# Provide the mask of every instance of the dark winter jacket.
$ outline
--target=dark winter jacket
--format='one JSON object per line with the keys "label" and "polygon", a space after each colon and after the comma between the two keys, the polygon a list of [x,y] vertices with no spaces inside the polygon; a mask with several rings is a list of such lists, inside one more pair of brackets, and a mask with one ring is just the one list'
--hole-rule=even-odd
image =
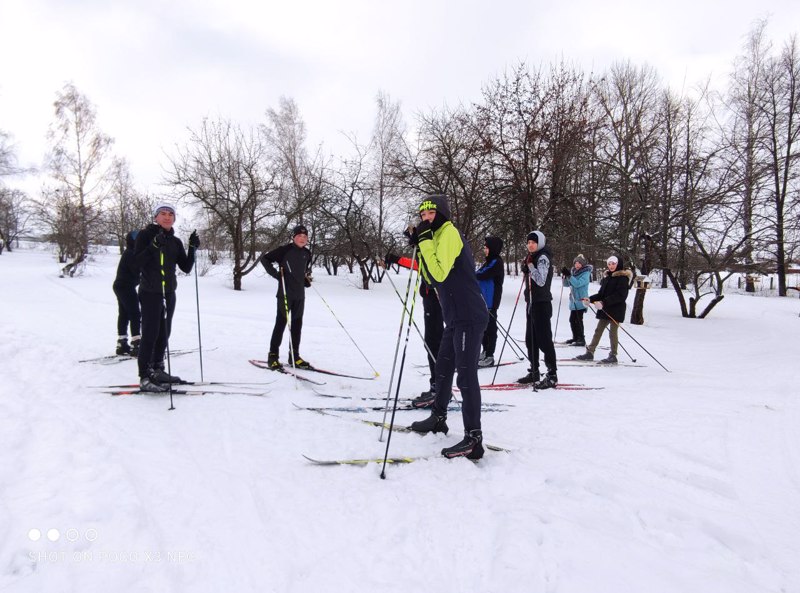
{"label": "dark winter jacket", "polygon": [[568,281],[570,288],[569,305],[569,309],[575,311],[584,311],[586,308],[585,304],[580,300],[588,296],[588,287],[592,276],[593,266],[587,264],[579,269],[572,268]]}
{"label": "dark winter jacket", "polygon": [[[481,323],[485,326],[488,322],[488,311],[476,279],[474,259],[468,244],[453,224],[445,218],[443,223],[434,225],[433,239],[419,242],[419,251],[423,261],[422,272],[423,278],[437,289],[444,321],[448,327],[470,325]],[[440,208],[438,212],[443,212],[445,208]]]}
{"label": "dark winter jacket", "polygon": [[126,236],[126,247],[122,254],[119,262],[115,279],[113,285],[114,288],[135,288],[139,283],[139,270],[136,264],[135,251],[135,238],[139,231],[131,231]]}
{"label": "dark winter jacket", "polygon": [[596,319],[607,319],[611,318],[621,324],[624,320],[626,311],[626,301],[629,291],[629,285],[633,274],[628,270],[618,270],[614,272],[606,271],[605,275],[601,281],[599,292],[589,297],[590,302],[602,301],[603,305],[602,309],[598,309],[596,315]]}
{"label": "dark winter jacket", "polygon": [[552,256],[549,246],[545,245],[537,251],[528,255],[524,262],[525,264],[522,269],[523,275],[525,298],[525,302],[544,302],[552,300],[551,286],[553,274]]}
{"label": "dark winter jacket", "polygon": [[[305,287],[310,286],[310,282],[305,277],[310,272],[311,256],[311,251],[307,247],[300,248],[294,242],[290,242],[264,254],[260,261],[269,275],[278,280],[277,296],[282,298],[284,283],[286,288],[287,298],[294,300],[302,300],[305,296]],[[280,278],[282,270],[283,279]]]}
{"label": "dark winter jacket", "polygon": [[[176,266],[187,274],[191,271],[195,261],[195,250],[190,247],[188,255],[180,239],[175,236],[174,229],[166,231],[157,224],[150,224],[138,233],[135,244],[135,260],[140,272],[140,281],[139,292],[162,294],[162,267],[159,254],[163,251],[164,259],[163,265],[165,282],[164,289],[166,293],[172,293],[177,289]],[[154,238],[163,232],[164,244],[160,249],[153,245]]]}
{"label": "dark winter jacket", "polygon": [[499,307],[502,295],[502,287],[505,273],[504,268],[504,263],[500,255],[503,245],[502,239],[495,237],[485,237],[485,244],[489,248],[489,252],[486,258],[486,263],[476,271],[476,276],[479,282],[480,289],[488,308],[495,310]]}

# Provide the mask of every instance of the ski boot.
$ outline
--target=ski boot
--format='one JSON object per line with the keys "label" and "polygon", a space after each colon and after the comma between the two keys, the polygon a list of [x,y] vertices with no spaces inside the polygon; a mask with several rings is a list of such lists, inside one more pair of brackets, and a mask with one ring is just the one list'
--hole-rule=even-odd
{"label": "ski boot", "polygon": [[116,349],[116,355],[122,356],[125,355],[129,355],[131,351],[131,348],[128,343],[127,336],[119,336],[118,339]]}
{"label": "ski boot", "polygon": [[472,430],[470,431],[465,431],[464,439],[454,446],[442,449],[441,454],[446,458],[465,457],[471,460],[477,460],[482,458],[484,454],[484,449],[482,445],[482,430]]}
{"label": "ski boot", "polygon": [[279,360],[278,353],[270,352],[267,359],[267,363],[270,370],[279,370],[282,366]]}
{"label": "ski boot", "polygon": [[149,373],[149,378],[153,381],[160,384],[170,383],[174,384],[183,382],[180,377],[168,374],[165,370],[164,363],[160,362],[161,363],[154,363]]}
{"label": "ski boot", "polygon": [[494,366],[495,362],[494,357],[490,355],[486,355],[483,359],[479,360],[478,365],[479,368],[486,368]]}
{"label": "ski boot", "polygon": [[436,397],[436,392],[434,387],[432,386],[430,390],[423,392],[416,398],[412,399],[411,403],[412,407],[417,408],[430,408],[435,401]]}
{"label": "ski boot", "polygon": [[574,360],[583,361],[590,361],[594,360],[594,358],[593,353],[587,350],[587,352],[581,355],[574,357]]}
{"label": "ski boot", "polygon": [[540,377],[538,371],[533,371],[529,369],[529,372],[524,376],[515,381],[520,384],[530,384],[538,382]]}
{"label": "ski boot", "polygon": [[411,424],[410,429],[415,432],[422,434],[443,432],[446,435],[449,429],[446,423],[446,415],[439,415],[432,411],[430,416],[424,420],[415,422]]}
{"label": "ski boot", "polygon": [[599,361],[598,362],[599,364],[610,365],[616,365],[618,362],[616,355],[612,354],[609,354],[606,358]]}
{"label": "ski boot", "polygon": [[140,336],[132,336],[130,344],[131,345],[130,356],[136,358],[138,357],[140,342]]}
{"label": "ski boot", "polygon": [[152,380],[150,377],[142,377],[140,383],[140,391],[148,393],[163,393],[169,391],[169,387],[167,386]]}
{"label": "ski boot", "polygon": [[533,385],[536,390],[542,390],[556,387],[558,383],[557,375],[555,371],[548,371],[544,378]]}

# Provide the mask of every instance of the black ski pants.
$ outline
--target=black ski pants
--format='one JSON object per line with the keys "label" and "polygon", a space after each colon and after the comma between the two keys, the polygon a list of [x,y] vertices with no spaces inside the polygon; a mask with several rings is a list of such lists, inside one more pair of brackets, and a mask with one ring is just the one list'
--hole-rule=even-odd
{"label": "black ski pants", "polygon": [[278,354],[282,340],[283,334],[287,324],[287,303],[290,321],[290,335],[292,351],[287,358],[291,361],[291,355],[294,354],[295,358],[300,358],[300,344],[302,331],[304,308],[304,298],[288,298],[285,302],[283,295],[279,294],[277,298],[277,310],[275,323],[271,338],[269,352]]}
{"label": "black ski pants", "polygon": [[126,336],[128,331],[128,326],[130,326],[130,333],[131,337],[139,336],[141,332],[141,316],[138,296],[134,286],[127,286],[114,284],[113,289],[118,302],[117,336]]}
{"label": "black ski pants", "polygon": [[585,341],[584,326],[583,319],[586,309],[580,310],[571,310],[569,320],[573,340],[578,340]]}
{"label": "black ski pants", "polygon": [[433,290],[430,290],[427,295],[423,294],[424,330],[424,340],[427,347],[426,352],[429,351],[427,354],[430,376],[429,380],[431,388],[435,388],[436,382],[436,359],[429,353],[433,353],[436,357],[440,348],[444,327],[443,317],[441,307],[438,298]]}
{"label": "black ski pants", "polygon": [[[171,330],[171,325],[176,303],[176,296],[174,292],[168,292],[165,297],[158,293],[139,291],[139,300],[141,307],[141,338],[138,357],[138,367],[140,379],[146,377],[149,365],[163,362]],[[166,299],[166,319],[164,313],[164,303]]]}
{"label": "black ski pants", "polygon": [[487,356],[494,356],[496,347],[498,327],[497,322],[497,308],[492,309],[488,309],[489,315],[489,320],[482,339],[482,347]]}
{"label": "black ski pants", "polygon": [[556,357],[551,328],[552,306],[552,301],[542,301],[529,304],[526,314],[526,330],[525,339],[532,372],[537,375],[539,371],[539,352],[544,353],[544,361],[548,371],[555,373],[557,369]]}
{"label": "black ski pants", "polygon": [[459,373],[456,380],[462,400],[462,417],[465,431],[481,429],[481,394],[478,376],[478,363],[482,337],[486,327],[485,322],[475,324],[452,327],[445,327],[437,356],[436,371],[436,381],[437,391],[433,411],[438,415],[446,416],[449,402],[452,397],[452,385],[455,372]]}

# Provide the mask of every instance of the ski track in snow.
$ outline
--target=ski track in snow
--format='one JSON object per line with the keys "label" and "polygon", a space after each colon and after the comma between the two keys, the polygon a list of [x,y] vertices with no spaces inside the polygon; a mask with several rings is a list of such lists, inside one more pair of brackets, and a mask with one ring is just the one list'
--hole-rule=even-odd
{"label": "ski track in snow", "polygon": [[[512,449],[511,453],[488,452],[480,463],[435,458],[387,468],[387,480],[379,480],[380,467],[315,467],[300,454],[321,458],[380,457],[385,449],[376,427],[295,409],[291,404],[320,405],[321,399],[289,376],[279,376],[264,398],[230,395],[176,396],[173,412],[166,396],[110,396],[85,386],[135,381],[135,362],[106,366],[74,362],[113,351],[116,304],[111,288],[117,256],[98,256],[83,278],[55,278],[50,254],[24,249],[0,257],[0,275],[16,290],[0,292],[1,369],[0,396],[0,591],[28,592],[73,591],[438,591],[596,593],[624,591],[760,593],[800,591],[800,407],[791,390],[797,358],[797,299],[758,299],[730,294],[705,321],[680,319],[672,291],[649,291],[644,326],[625,327],[673,372],[666,373],[624,334],[620,339],[646,368],[563,367],[560,380],[607,387],[597,392],[483,392],[483,400],[515,404],[508,412],[483,416],[485,440]],[[200,278],[203,337],[206,380],[264,381],[266,372],[247,364],[247,358],[263,358],[274,318],[275,281],[262,275],[246,278],[243,293],[230,291],[224,273]],[[316,285],[382,375],[374,382],[327,377],[324,390],[357,397],[387,393],[400,307],[389,283],[361,292],[347,279],[315,274]],[[369,367],[312,290],[307,296],[302,355],[323,368],[368,375]],[[449,416],[450,435],[392,434],[390,455],[430,456],[461,438],[460,413]],[[180,277],[173,336],[174,348],[194,347],[197,334],[193,278]],[[175,358],[172,370],[185,378],[200,379],[197,355]],[[427,389],[427,378],[405,370],[401,397]],[[424,351],[413,331],[407,360],[424,362]],[[398,411],[396,424],[407,425],[428,412]],[[520,365],[499,368],[498,381],[510,381],[520,374]],[[499,316],[507,324],[515,295],[506,295]],[[53,527],[61,533],[54,543],[44,534]],[[33,527],[44,533],[38,542],[28,538]],[[378,411],[352,417],[382,419]],[[67,540],[68,529],[77,529],[77,541]],[[524,331],[518,315],[514,333]]]}

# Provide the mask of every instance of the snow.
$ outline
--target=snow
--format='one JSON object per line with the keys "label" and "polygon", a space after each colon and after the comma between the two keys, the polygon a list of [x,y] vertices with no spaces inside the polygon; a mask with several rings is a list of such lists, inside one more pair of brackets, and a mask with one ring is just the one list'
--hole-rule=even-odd
{"label": "snow", "polygon": [[[484,400],[514,404],[508,411],[483,414],[485,441],[512,449],[511,453],[489,452],[480,463],[436,458],[438,450],[461,439],[460,413],[449,414],[450,435],[392,434],[390,454],[435,457],[388,469],[386,481],[379,479],[380,465],[324,467],[310,465],[301,454],[321,459],[383,456],[379,430],[353,421],[354,417],[381,419],[382,412],[327,417],[293,407],[361,404],[360,395],[386,395],[400,320],[400,304],[389,283],[359,291],[356,276],[329,277],[320,269],[307,297],[302,355],[318,366],[367,377],[373,372],[321,300],[321,294],[381,374],[374,382],[313,375],[355,401],[317,397],[306,384],[248,365],[247,358],[264,358],[275,314],[275,281],[261,273],[246,277],[243,292],[234,292],[224,269],[199,277],[204,379],[273,383],[213,389],[269,392],[263,396],[214,394],[175,397],[175,410],[168,412],[168,396],[110,396],[91,386],[137,381],[134,361],[105,365],[76,362],[114,352],[116,304],[111,288],[118,256],[98,255],[82,278],[60,279],[51,253],[26,248],[0,257],[0,590],[18,592],[205,591],[379,591],[613,593],[629,591],[754,593],[800,591],[800,405],[795,389],[799,300],[729,294],[707,320],[682,320],[672,290],[649,289],[643,326],[623,326],[672,372],[665,372],[623,332],[620,341],[644,368],[560,368],[560,381],[605,387],[599,391],[483,392]],[[197,347],[194,277],[180,277],[172,344],[174,349]],[[427,388],[427,378],[411,365],[425,362],[421,341],[412,329],[400,395],[414,395]],[[198,354],[173,357],[172,371],[186,378],[200,379]],[[507,324],[517,293],[517,279],[507,278],[499,320]],[[525,372],[523,363],[500,368],[497,381],[511,381]],[[565,297],[556,337],[569,337]],[[397,423],[405,426],[427,412],[399,411]],[[525,319],[518,310],[511,333],[520,338]],[[560,358],[581,350],[561,348]],[[480,374],[489,383],[492,370]]]}

